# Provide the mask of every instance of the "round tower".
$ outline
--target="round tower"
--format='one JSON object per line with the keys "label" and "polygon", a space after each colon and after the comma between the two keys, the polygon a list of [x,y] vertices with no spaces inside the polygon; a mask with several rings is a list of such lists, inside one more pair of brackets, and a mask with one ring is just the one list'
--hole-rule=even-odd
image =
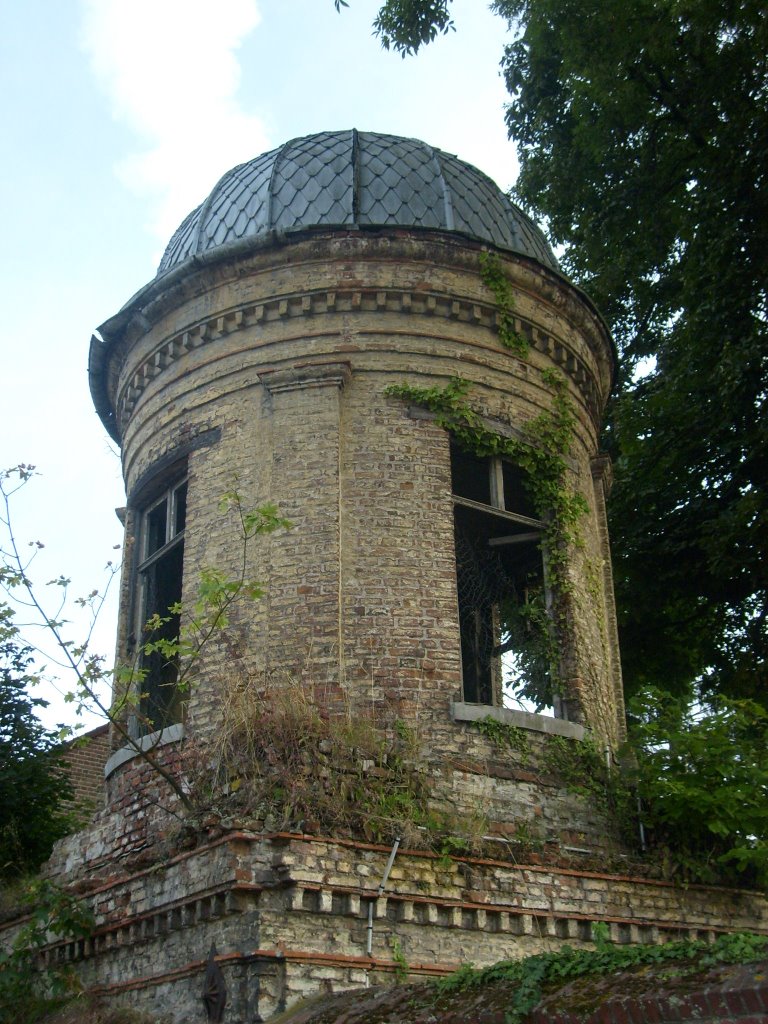
{"label": "round tower", "polygon": [[[624,722],[605,510],[610,464],[597,450],[600,419],[611,385],[614,355],[604,324],[589,300],[565,278],[540,231],[477,169],[415,140],[351,131],[300,138],[230,171],[172,237],[156,277],[101,328],[91,347],[90,382],[98,413],[122,450],[127,495],[113,750],[106,767],[106,803],[86,829],[59,842],[46,871],[91,898],[97,928],[87,941],[55,938],[47,962],[72,962],[86,990],[177,1024],[200,1017],[241,1023],[270,1019],[306,997],[400,979],[444,976],[466,962],[483,965],[559,948],[593,949],[595,923],[617,944],[713,937],[722,930],[760,930],[768,911],[759,894],[700,886],[676,887],[633,858],[628,806],[610,771]],[[243,580],[259,582],[212,624],[209,612]],[[293,524],[243,540],[278,516]]]}
{"label": "round tower", "polygon": [[[565,278],[541,232],[484,174],[455,157],[414,140],[351,130],[296,139],[228,172],[172,237],[156,275],[92,340],[89,372],[95,405],[108,431],[121,446],[128,502],[119,637],[120,659],[143,666],[141,707],[130,728],[169,739],[209,736],[229,687],[251,686],[261,695],[290,682],[327,712],[389,717],[413,726],[435,766],[472,751],[472,723],[486,718],[579,742],[588,732],[603,752],[616,749],[625,729],[605,515],[607,461],[598,452],[599,421],[612,383],[613,351],[604,323],[588,298]],[[221,514],[221,496],[235,492],[244,510],[272,503],[292,525],[248,546],[247,575],[263,584],[264,597],[234,607],[226,634],[201,650],[190,689],[177,690],[178,662],[141,654],[145,622],[155,614],[168,619],[160,634],[173,638],[196,598],[203,568],[236,577],[244,555],[237,516]],[[488,779],[488,805],[498,821],[519,812],[512,790]],[[136,768],[128,750],[114,757],[112,786]],[[471,805],[474,790],[453,776],[447,785]]]}

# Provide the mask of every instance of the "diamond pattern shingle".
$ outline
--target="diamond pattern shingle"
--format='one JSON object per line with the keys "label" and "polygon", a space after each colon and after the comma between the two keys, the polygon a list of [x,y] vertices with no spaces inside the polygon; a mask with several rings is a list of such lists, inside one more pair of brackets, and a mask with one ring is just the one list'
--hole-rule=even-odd
{"label": "diamond pattern shingle", "polygon": [[194,255],[249,238],[257,238],[272,230],[285,231],[338,226],[398,226],[454,231],[533,257],[551,268],[558,265],[542,233],[528,217],[508,199],[492,181],[473,166],[417,140],[377,133],[326,132],[297,139],[235,168],[224,175],[205,202],[187,217],[170,240],[157,273],[163,273]]}
{"label": "diamond pattern shingle", "polygon": [[165,250],[160,266],[161,271],[166,266],[172,266],[182,262],[192,253],[194,244],[195,230],[201,207],[198,207],[188,215],[174,234]]}

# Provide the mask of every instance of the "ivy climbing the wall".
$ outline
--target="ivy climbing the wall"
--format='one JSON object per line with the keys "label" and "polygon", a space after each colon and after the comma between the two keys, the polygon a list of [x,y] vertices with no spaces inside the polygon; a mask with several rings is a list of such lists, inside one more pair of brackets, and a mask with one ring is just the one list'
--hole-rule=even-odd
{"label": "ivy climbing the wall", "polygon": [[456,376],[441,387],[423,387],[407,384],[390,385],[385,393],[431,410],[439,425],[449,432],[460,448],[478,457],[500,456],[512,461],[524,471],[530,499],[537,515],[545,525],[542,541],[546,556],[549,589],[551,596],[549,611],[545,609],[543,596],[507,613],[503,630],[508,636],[516,631],[527,640],[520,650],[527,676],[521,694],[542,706],[550,702],[553,694],[560,692],[560,652],[572,649],[568,606],[573,588],[568,576],[569,550],[582,544],[578,523],[587,508],[584,498],[567,483],[567,457],[575,425],[575,415],[569,398],[567,381],[557,369],[542,369],[540,378],[552,396],[551,407],[530,420],[523,428],[519,437],[509,437],[489,428],[468,400],[470,383]]}
{"label": "ivy climbing the wall", "polygon": [[530,348],[529,341],[515,327],[513,311],[515,306],[514,292],[511,284],[505,273],[499,255],[484,250],[479,257],[482,281],[494,295],[497,306],[497,323],[500,340],[503,346],[523,358],[527,358]]}

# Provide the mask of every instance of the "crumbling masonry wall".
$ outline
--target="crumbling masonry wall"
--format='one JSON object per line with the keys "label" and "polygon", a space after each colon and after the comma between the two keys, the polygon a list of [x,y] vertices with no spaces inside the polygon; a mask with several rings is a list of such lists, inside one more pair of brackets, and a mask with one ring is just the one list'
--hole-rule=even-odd
{"label": "crumbling masonry wall", "polygon": [[[306,995],[393,981],[405,958],[412,978],[442,976],[469,960],[481,965],[568,945],[578,948],[589,945],[592,922],[604,921],[615,943],[662,942],[678,938],[710,939],[723,932],[746,928],[768,935],[768,900],[758,893],[697,886],[679,888],[665,882],[612,873],[472,858],[446,860],[426,852],[399,850],[383,897],[376,894],[390,850],[378,845],[306,835],[230,833],[140,871],[113,871],[113,876],[84,886],[97,918],[97,929],[89,941],[52,946],[48,954],[57,962],[71,962],[86,985],[118,1004],[157,1013],[174,1024],[199,1017],[205,962],[211,942],[215,942],[228,991],[228,1021],[263,1020]],[[367,921],[370,902],[374,908],[371,956],[367,952]]]}

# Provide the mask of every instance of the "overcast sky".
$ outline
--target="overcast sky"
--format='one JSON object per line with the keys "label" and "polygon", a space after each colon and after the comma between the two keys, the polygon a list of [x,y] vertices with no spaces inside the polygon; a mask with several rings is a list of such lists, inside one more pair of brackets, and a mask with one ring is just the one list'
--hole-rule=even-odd
{"label": "overcast sky", "polygon": [[[350,8],[338,14],[329,0],[0,0],[3,30],[0,40],[1,137],[3,141],[2,396],[0,467],[33,462],[41,473],[18,503],[17,529],[22,540],[45,542],[33,574],[40,583],[60,574],[73,577],[73,594],[84,594],[102,583],[102,569],[122,535],[113,510],[124,503],[119,456],[92,408],[86,376],[89,335],[152,277],[170,234],[228,168],[295,137],[319,131],[355,128],[420,138],[478,166],[506,189],[513,183],[518,166],[502,120],[506,95],[498,67],[507,33],[506,25],[479,0],[453,0],[456,30],[413,59],[385,52],[370,33],[377,0],[350,0]],[[111,655],[116,627],[111,606],[96,633],[98,647]],[[67,717],[58,701],[45,719],[50,725]]]}

